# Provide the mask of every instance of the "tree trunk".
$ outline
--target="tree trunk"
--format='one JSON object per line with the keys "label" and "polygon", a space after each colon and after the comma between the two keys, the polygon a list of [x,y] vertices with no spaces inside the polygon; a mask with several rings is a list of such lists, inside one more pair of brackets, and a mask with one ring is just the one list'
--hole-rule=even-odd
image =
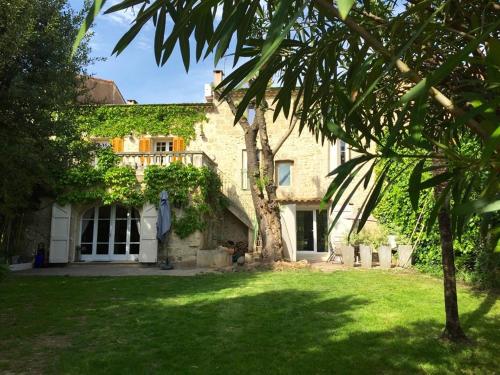
{"label": "tree trunk", "polygon": [[[446,322],[445,327],[442,333],[442,337],[454,342],[466,340],[466,337],[461,327],[459,319],[456,285],[455,264],[452,230],[450,216],[450,205],[449,198],[446,198],[438,214],[438,221],[440,237],[442,256],[444,291],[444,295],[446,318]],[[446,184],[441,184],[435,187],[436,200],[446,188]]]}
{"label": "tree trunk", "polygon": [[[262,239],[262,252],[263,258],[267,261],[281,260],[283,256],[283,249],[281,231],[281,226],[279,206],[276,200],[275,189],[268,185],[274,185],[273,176],[269,174],[274,171],[274,156],[263,151],[262,160],[263,166],[261,170],[258,160],[257,134],[263,130],[259,127],[259,116],[255,116],[257,124],[250,126],[245,129],[245,142],[247,154],[247,169],[250,182],[250,188]],[[270,146],[266,146],[262,145],[263,149]],[[273,168],[268,168],[271,164]],[[264,193],[267,193],[267,198]]]}
{"label": "tree trunk", "polygon": [[[250,189],[258,223],[260,232],[262,237],[262,253],[264,260],[272,262],[283,259],[283,247],[280,209],[276,193],[277,188],[274,182],[274,156],[276,152],[286,140],[293,130],[297,120],[294,119],[292,127],[282,138],[279,142],[275,152],[270,147],[265,116],[268,107],[265,98],[255,109],[255,120],[251,125],[245,116],[242,116],[238,122],[243,130],[247,155],[247,169],[250,185]],[[225,99],[234,116],[238,108],[229,94]],[[259,162],[259,151],[257,145],[257,136],[260,136],[260,142],[262,149],[262,166]],[[219,93],[215,92],[215,99],[219,100]]]}

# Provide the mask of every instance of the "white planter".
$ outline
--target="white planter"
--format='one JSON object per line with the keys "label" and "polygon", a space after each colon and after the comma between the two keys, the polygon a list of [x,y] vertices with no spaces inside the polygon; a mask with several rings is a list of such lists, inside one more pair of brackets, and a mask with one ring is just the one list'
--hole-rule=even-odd
{"label": "white planter", "polygon": [[391,269],[392,255],[391,247],[389,246],[380,246],[379,251],[378,249],[379,262],[380,268],[387,269]]}
{"label": "white planter", "polygon": [[223,250],[218,249],[214,250],[197,250],[196,263],[197,267],[204,268],[215,268],[231,266],[232,264],[232,256]]}
{"label": "white planter", "polygon": [[30,263],[21,263],[9,265],[9,269],[12,271],[21,271],[30,269],[34,266],[33,265],[30,261]]}
{"label": "white planter", "polygon": [[413,249],[412,245],[399,245],[398,248],[398,265],[401,267],[410,267],[412,264],[412,257]]}
{"label": "white planter", "polygon": [[371,268],[372,266],[372,250],[371,246],[365,245],[359,245],[361,262],[361,267],[366,268]]}
{"label": "white planter", "polygon": [[349,267],[353,267],[354,265],[354,247],[349,245],[341,245],[341,251],[343,264]]}

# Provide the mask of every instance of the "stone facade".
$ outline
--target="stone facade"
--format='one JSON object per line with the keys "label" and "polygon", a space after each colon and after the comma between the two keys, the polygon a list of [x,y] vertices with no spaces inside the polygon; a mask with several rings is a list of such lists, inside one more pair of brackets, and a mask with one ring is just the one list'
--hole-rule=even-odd
{"label": "stone facade", "polygon": [[[245,145],[243,131],[239,124],[233,125],[233,116],[229,107],[225,102],[214,101],[210,104],[195,105],[206,108],[207,121],[195,125],[196,137],[186,145],[185,153],[196,166],[206,165],[217,170],[223,183],[223,193],[229,198],[230,206],[221,218],[211,221],[205,231],[195,233],[182,240],[173,233],[169,237],[168,244],[158,246],[157,254],[151,255],[151,245],[147,245],[149,254],[138,256],[137,261],[155,262],[164,260],[168,257],[169,261],[181,265],[196,266],[197,254],[200,250],[214,249],[228,240],[248,242],[252,247],[253,231],[255,220],[255,214],[250,192],[246,180]],[[311,259],[322,259],[328,256],[327,248],[319,249],[320,220],[319,204],[328,188],[332,178],[326,176],[342,162],[356,156],[347,148],[343,149],[342,157],[340,144],[317,141],[315,136],[305,129],[300,134],[297,126],[275,156],[276,163],[285,162],[290,165],[291,179],[289,186],[279,186],[277,190],[278,198],[282,204],[282,223],[287,235],[285,241],[288,257],[293,260],[302,258]],[[174,135],[165,134],[164,136],[132,135],[123,138],[121,156],[152,163],[153,156],[144,156],[145,152],[155,154],[155,141],[169,141],[174,139]],[[340,221],[329,235],[328,243],[341,241],[348,230],[371,185],[371,181],[367,190],[360,187],[347,207]],[[315,237],[314,252],[312,247],[299,254],[298,247],[299,225],[297,217],[300,211],[313,212]],[[81,216],[87,207],[75,205],[71,210],[68,261],[75,260],[75,249],[80,244],[81,228]],[[272,120],[273,112],[268,110],[267,117],[270,143],[272,148],[276,146],[289,129],[290,120],[280,114],[276,121]],[[149,244],[154,240],[154,227],[155,212],[153,207],[144,223],[149,226]],[[140,138],[150,138],[150,150],[140,150]],[[339,210],[336,206],[327,217],[328,227]],[[137,176],[141,181],[144,165],[137,169]],[[272,89],[267,102],[272,103]],[[110,142],[111,140],[95,139],[100,142]],[[138,208],[143,215],[144,208]]]}

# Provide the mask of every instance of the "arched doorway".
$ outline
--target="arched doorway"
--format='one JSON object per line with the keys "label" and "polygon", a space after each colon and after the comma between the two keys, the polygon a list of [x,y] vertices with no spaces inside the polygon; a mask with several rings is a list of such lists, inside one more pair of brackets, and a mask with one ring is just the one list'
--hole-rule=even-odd
{"label": "arched doorway", "polygon": [[81,259],[85,261],[99,261],[110,260],[112,261],[137,260],[139,254],[140,238],[140,217],[138,211],[134,208],[130,208],[118,205],[91,207],[82,215],[81,222],[80,240],[81,252]]}

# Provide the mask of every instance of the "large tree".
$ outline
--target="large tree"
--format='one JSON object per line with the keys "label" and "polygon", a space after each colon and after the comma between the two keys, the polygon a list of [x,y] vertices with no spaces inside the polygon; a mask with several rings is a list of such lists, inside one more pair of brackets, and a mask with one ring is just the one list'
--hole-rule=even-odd
{"label": "large tree", "polygon": [[[248,81],[249,86],[235,113],[239,120],[250,103],[261,104],[270,81],[277,79],[280,90],[274,101],[275,115],[299,116],[301,125],[328,139],[341,139],[360,155],[332,171],[333,181],[324,200],[343,209],[361,184],[367,187],[377,164],[379,172],[356,221],[360,230],[390,183],[389,172],[410,165],[413,170],[407,190],[415,209],[419,208],[419,197],[425,189],[434,189],[436,197],[428,225],[438,219],[441,239],[446,313],[446,326],[442,337],[460,341],[465,337],[459,324],[452,239],[463,231],[472,212],[484,213],[498,211],[500,127],[498,97],[500,82],[499,6],[491,1],[427,0],[392,1],[388,0],[354,0],[266,1],[255,0],[157,1],[125,0],[107,9],[108,14],[136,6],[136,18],[130,29],[117,43],[114,52],[120,53],[150,19],[156,25],[155,56],[158,64],[165,64],[177,43],[187,70],[190,63],[190,44],[195,43],[196,60],[213,54],[216,62],[223,56],[233,56],[235,64],[241,59],[246,60],[220,84],[221,96],[226,97],[239,85]],[[479,146],[475,153],[464,152],[460,141],[464,135],[474,138]],[[105,2],[97,0],[82,33]],[[473,188],[482,192],[478,199],[472,200],[469,192]],[[253,31],[255,24],[267,30],[258,37]],[[434,176],[426,180],[421,179],[424,171],[432,171]],[[168,18],[173,21],[172,27],[165,27]],[[403,158],[414,161],[409,163],[399,163]],[[294,102],[302,104],[300,114]]]}
{"label": "large tree", "polygon": [[60,171],[82,156],[85,149],[80,141],[80,135],[67,110],[69,106],[75,104],[77,96],[81,93],[80,77],[84,66],[88,64],[88,50],[84,42],[72,56],[72,47],[81,22],[81,16],[75,14],[63,0],[15,0],[3,7],[0,16],[0,168],[2,177],[0,184],[0,250],[11,250],[14,246],[11,234],[25,210],[35,208],[39,197],[50,193]]}
{"label": "large tree", "polygon": [[[266,116],[271,110],[265,95],[258,105],[255,101],[250,102],[250,107],[254,114],[250,122],[246,116],[239,117],[238,122],[243,132],[247,156],[247,170],[252,198],[262,241],[262,256],[265,261],[281,260],[285,257],[282,236],[280,209],[276,191],[277,187],[275,179],[275,156],[295,128],[298,119],[294,116],[288,130],[276,143],[275,149],[271,147]],[[221,98],[220,94],[216,91],[216,99],[226,102],[235,117],[239,109],[231,93]]]}

